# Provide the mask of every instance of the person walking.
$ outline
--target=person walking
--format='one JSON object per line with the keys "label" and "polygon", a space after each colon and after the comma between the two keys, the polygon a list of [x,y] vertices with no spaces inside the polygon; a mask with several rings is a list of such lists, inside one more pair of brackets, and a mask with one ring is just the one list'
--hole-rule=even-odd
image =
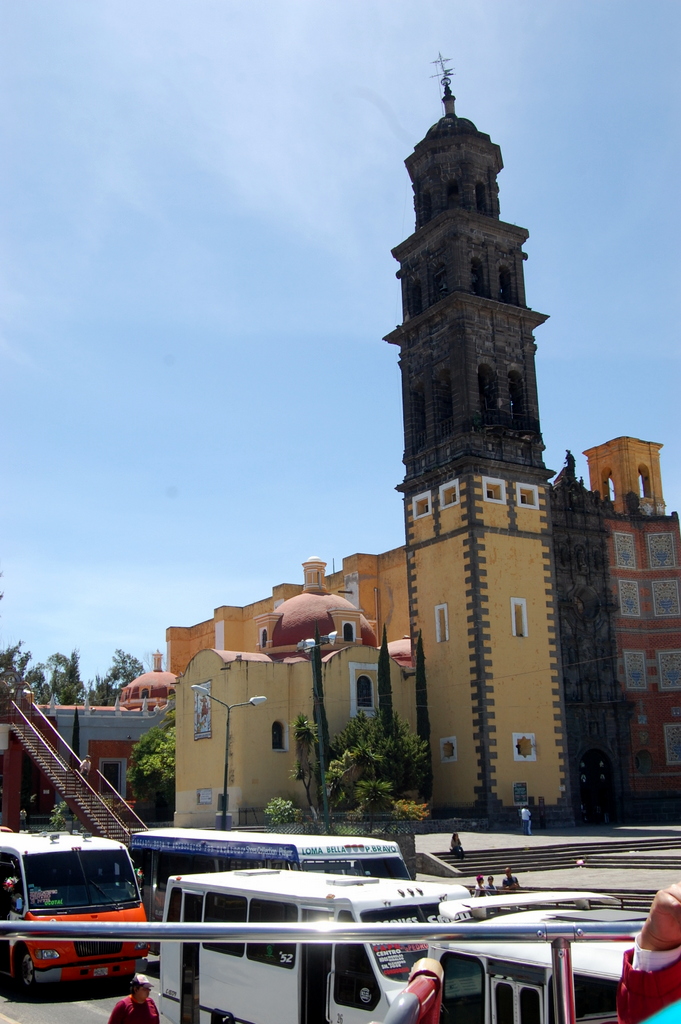
{"label": "person walking", "polygon": [[114,1007],[110,1015],[108,1024],[159,1024],[160,1019],[158,1010],[154,1001],[149,995],[153,984],[145,974],[135,974],[132,979],[130,987],[130,994],[118,1002]]}
{"label": "person walking", "polygon": [[520,814],[522,825],[523,835],[532,836],[531,825],[531,818],[532,816],[528,806],[524,805],[521,809]]}
{"label": "person walking", "polygon": [[92,766],[90,755],[86,755],[80,763],[79,766],[79,772],[83,778],[87,780],[89,774]]}

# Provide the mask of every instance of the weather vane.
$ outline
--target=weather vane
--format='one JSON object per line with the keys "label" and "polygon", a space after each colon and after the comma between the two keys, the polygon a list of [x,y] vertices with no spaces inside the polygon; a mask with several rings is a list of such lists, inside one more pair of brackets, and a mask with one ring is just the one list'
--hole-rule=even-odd
{"label": "weather vane", "polygon": [[442,86],[447,90],[451,84],[451,78],[454,73],[453,69],[449,68],[446,66],[450,59],[451,58],[443,58],[439,51],[437,60],[430,62],[438,67],[438,73],[430,77],[440,78]]}

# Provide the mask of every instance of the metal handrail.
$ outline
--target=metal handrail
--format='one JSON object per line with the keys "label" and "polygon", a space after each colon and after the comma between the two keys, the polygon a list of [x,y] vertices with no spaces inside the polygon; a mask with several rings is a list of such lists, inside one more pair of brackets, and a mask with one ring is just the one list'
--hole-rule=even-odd
{"label": "metal handrail", "polygon": [[528,943],[563,941],[632,941],[640,930],[640,924],[629,928],[615,922],[581,922],[549,921],[532,923],[503,924],[467,922],[447,924],[391,922],[387,923],[348,923],[332,921],[322,921],[307,923],[228,923],[71,921],[1,920],[0,925],[0,939],[55,939],[74,940],[86,938],[138,941],[222,942],[226,941],[267,942],[274,938],[292,943],[365,942],[386,943],[402,943],[420,939],[454,942],[478,941],[507,941]]}

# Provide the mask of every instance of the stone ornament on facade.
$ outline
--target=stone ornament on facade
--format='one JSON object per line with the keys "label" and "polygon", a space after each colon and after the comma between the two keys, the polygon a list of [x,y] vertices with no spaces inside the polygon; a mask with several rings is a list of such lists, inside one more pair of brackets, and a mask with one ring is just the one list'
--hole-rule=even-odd
{"label": "stone ornament on facade", "polygon": [[635,556],[634,541],[633,535],[626,533],[614,533],[615,555],[615,559],[617,567],[630,568],[635,568],[636,564]]}
{"label": "stone ornament on facade", "polygon": [[659,669],[659,688],[662,690],[681,689],[681,651],[667,651],[658,653]]}
{"label": "stone ornament on facade", "polygon": [[623,651],[624,661],[626,685],[627,689],[631,689],[638,690],[647,688],[646,679],[645,652],[637,651]]}
{"label": "stone ornament on facade", "polygon": [[638,584],[633,581],[619,580],[619,595],[621,614],[627,616],[640,617],[640,604],[639,599]]}
{"label": "stone ornament on facade", "polygon": [[535,733],[521,733],[513,733],[513,741],[514,761],[528,762],[537,760],[536,751]]}
{"label": "stone ornament on facade", "polygon": [[660,616],[677,616],[680,614],[678,584],[676,580],[652,582],[654,609],[655,615]]}
{"label": "stone ornament on facade", "polygon": [[457,741],[456,736],[448,736],[440,739],[440,757],[441,763],[452,763],[457,761]]}
{"label": "stone ornament on facade", "polygon": [[647,536],[649,559],[650,568],[665,568],[676,564],[673,539],[673,535],[669,533],[654,533]]}
{"label": "stone ornament on facade", "polygon": [[667,764],[681,764],[681,724],[665,724],[664,726],[666,757]]}

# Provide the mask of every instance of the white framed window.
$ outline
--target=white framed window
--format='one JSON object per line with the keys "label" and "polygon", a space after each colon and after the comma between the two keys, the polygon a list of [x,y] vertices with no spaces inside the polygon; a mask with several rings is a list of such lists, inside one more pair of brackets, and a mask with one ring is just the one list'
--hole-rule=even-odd
{"label": "white framed window", "polygon": [[440,739],[439,743],[440,749],[440,755],[441,763],[450,763],[458,761],[457,748],[457,740],[456,736],[448,736]]}
{"label": "white framed window", "polygon": [[377,706],[376,695],[376,687],[377,665],[360,662],[349,664],[350,682],[350,716],[355,717],[361,711],[370,716],[374,714]]}
{"label": "white framed window", "polygon": [[415,496],[412,502],[412,508],[413,518],[416,519],[422,518],[431,514],[432,510],[432,505],[431,492],[427,491]]}
{"label": "white framed window", "polygon": [[539,492],[537,486],[518,482],[516,482],[516,505],[534,509],[539,509]]}
{"label": "white framed window", "polygon": [[448,607],[446,603],[435,606],[435,622],[436,642],[441,643],[449,640]]}
{"label": "white framed window", "polygon": [[512,635],[515,637],[526,637],[528,634],[527,609],[526,599],[520,598],[511,598],[511,617]]}
{"label": "white framed window", "polygon": [[125,796],[126,769],[127,765],[126,759],[122,759],[100,758],[99,765],[99,773],[104,776],[117,792]]}
{"label": "white framed window", "polygon": [[342,638],[344,642],[353,642],[355,639],[355,623],[348,621],[344,621],[342,624]]}
{"label": "white framed window", "polygon": [[483,500],[496,503],[506,504],[506,482],[498,478],[493,478],[482,476],[482,482]]}
{"label": "white framed window", "polygon": [[460,502],[460,488],[458,478],[441,485],[439,489],[439,504],[441,508],[452,507]]}
{"label": "white framed window", "polygon": [[528,732],[518,732],[512,734],[513,738],[513,751],[514,761],[537,761],[535,734]]}

